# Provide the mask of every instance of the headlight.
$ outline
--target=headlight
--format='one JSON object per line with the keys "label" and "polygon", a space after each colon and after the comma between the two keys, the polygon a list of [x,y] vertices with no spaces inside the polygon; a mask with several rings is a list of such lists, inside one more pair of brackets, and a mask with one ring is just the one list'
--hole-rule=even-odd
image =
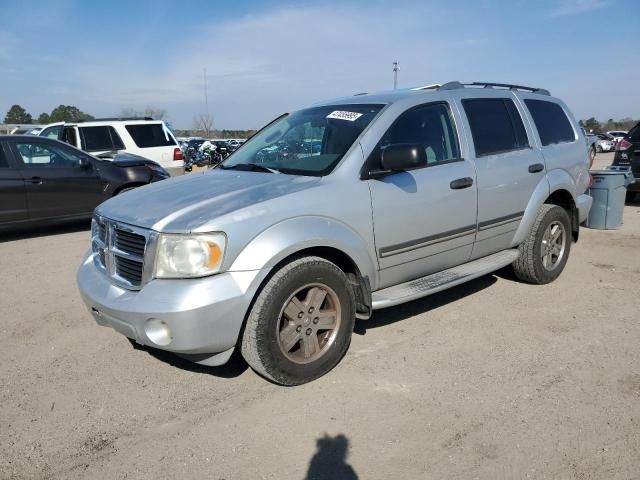
{"label": "headlight", "polygon": [[226,243],[226,236],[222,233],[211,233],[207,234],[160,234],[156,253],[154,274],[155,278],[189,278],[206,276],[219,272],[222,264]]}

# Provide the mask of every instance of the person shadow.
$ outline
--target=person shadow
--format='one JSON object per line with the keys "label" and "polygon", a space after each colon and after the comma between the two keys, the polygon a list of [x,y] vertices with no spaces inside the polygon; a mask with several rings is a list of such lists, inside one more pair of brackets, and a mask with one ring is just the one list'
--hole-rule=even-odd
{"label": "person shadow", "polygon": [[322,438],[316,439],[317,451],[311,459],[305,480],[357,480],[358,476],[352,467],[345,461],[348,453],[349,441],[346,436],[340,434],[333,437],[326,434]]}

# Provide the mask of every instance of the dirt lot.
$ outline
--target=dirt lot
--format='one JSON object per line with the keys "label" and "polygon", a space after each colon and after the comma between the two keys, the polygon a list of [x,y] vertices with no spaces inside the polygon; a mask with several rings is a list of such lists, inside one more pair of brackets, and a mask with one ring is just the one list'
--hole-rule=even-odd
{"label": "dirt lot", "polygon": [[584,230],[559,281],[547,286],[523,285],[502,274],[484,277],[463,287],[378,313],[368,322],[359,322],[349,354],[328,376],[302,387],[284,388],[265,382],[237,358],[223,368],[201,368],[162,354],[133,348],[123,336],[96,325],[84,309],[75,286],[75,271],[89,243],[87,225],[9,237],[0,244],[0,478],[124,478],[291,479],[316,478],[349,479],[479,478],[628,479],[640,477],[640,205],[625,207],[625,226],[619,231]]}

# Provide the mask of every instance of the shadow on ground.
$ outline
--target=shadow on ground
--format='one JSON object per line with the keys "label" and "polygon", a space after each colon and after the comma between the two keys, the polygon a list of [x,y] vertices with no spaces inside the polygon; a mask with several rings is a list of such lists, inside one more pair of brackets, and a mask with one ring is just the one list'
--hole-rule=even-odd
{"label": "shadow on ground", "polygon": [[130,340],[131,343],[136,350],[141,350],[146,352],[157,359],[179,369],[196,373],[206,374],[221,378],[236,378],[249,368],[238,349],[236,349],[227,363],[217,367],[201,365],[179,357],[169,352],[144,346]]}
{"label": "shadow on ground", "polygon": [[305,480],[357,480],[359,477],[351,466],[346,462],[349,446],[349,441],[345,435],[339,434],[334,437],[325,434],[322,438],[316,440],[317,450],[310,462]]}
{"label": "shadow on ground", "polygon": [[353,332],[360,335],[365,335],[367,330],[382,327],[435,309],[479,292],[487,288],[496,283],[497,279],[494,275],[487,275],[482,277],[432,295],[397,306],[375,311],[370,320],[357,321]]}
{"label": "shadow on ground", "polygon": [[9,231],[0,231],[0,243],[47,236],[66,234],[89,230],[91,225],[89,220],[79,220],[61,225],[25,227]]}

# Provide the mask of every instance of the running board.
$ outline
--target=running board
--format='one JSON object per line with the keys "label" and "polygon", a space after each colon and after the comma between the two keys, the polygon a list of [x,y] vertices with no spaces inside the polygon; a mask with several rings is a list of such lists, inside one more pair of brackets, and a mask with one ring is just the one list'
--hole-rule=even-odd
{"label": "running board", "polygon": [[389,307],[414,300],[446,289],[463,283],[490,273],[510,264],[520,256],[519,250],[511,249],[500,252],[442,271],[419,278],[405,283],[392,286],[372,293],[372,308],[375,310]]}

